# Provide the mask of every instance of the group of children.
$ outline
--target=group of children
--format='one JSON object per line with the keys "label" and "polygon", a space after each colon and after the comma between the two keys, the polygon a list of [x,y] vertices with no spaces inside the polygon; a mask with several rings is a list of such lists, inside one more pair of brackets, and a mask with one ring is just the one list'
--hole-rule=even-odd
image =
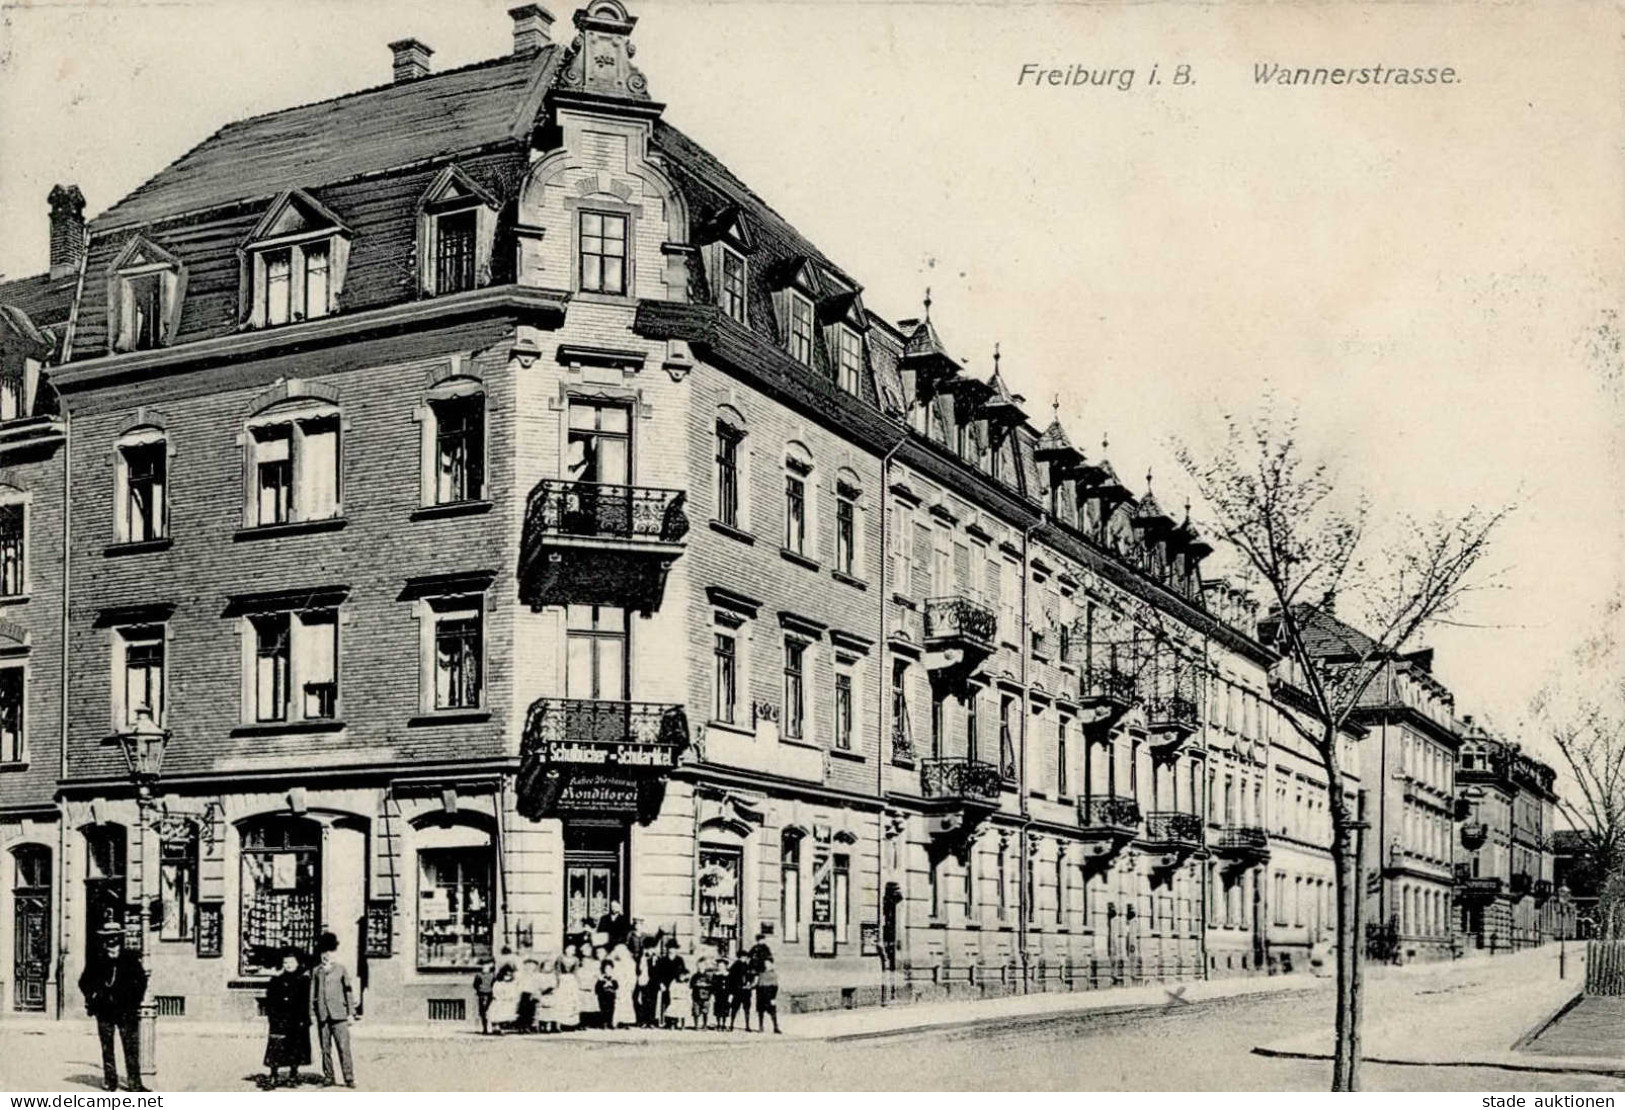
{"label": "group of children", "polygon": [[658,1028],[735,1029],[742,1013],[746,1031],[750,1031],[753,1001],[760,1032],[770,1020],[775,1033],[780,1032],[776,1004],[779,981],[770,948],[763,940],[732,959],[699,957],[691,969],[673,941],[657,939],[648,944],[621,943],[608,950],[603,945],[567,945],[558,958],[517,960],[507,948],[499,961],[488,962],[476,975],[473,983],[482,1032],[556,1032],[584,1028]]}

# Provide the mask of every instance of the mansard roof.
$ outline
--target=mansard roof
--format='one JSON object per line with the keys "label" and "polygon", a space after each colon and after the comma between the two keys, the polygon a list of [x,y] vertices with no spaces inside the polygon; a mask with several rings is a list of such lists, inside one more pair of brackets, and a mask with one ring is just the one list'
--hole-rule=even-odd
{"label": "mansard roof", "polygon": [[554,70],[560,48],[551,45],[536,53],[503,57],[227,124],[91,222],[93,233],[216,207],[251,198],[274,196],[294,187],[325,184],[501,144],[527,141]]}

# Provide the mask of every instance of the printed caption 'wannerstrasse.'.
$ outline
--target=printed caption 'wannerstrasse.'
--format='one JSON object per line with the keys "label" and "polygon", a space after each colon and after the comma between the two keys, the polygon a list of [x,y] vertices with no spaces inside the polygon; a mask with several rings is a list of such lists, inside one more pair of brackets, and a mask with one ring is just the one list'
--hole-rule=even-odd
{"label": "printed caption 'wannerstrasse.'", "polygon": [[[1253,84],[1265,86],[1349,86],[1353,87],[1457,85],[1461,83],[1461,74],[1452,66],[1396,66],[1384,64],[1365,66],[1288,66],[1273,62],[1254,62],[1253,67]],[[1057,66],[1026,63],[1019,69],[1017,87],[1099,88],[1127,92],[1136,87],[1139,70],[1132,67],[1092,67],[1080,64]],[[1191,64],[1181,63],[1165,67],[1158,62],[1147,69],[1143,87],[1165,85],[1189,87],[1196,83]]]}

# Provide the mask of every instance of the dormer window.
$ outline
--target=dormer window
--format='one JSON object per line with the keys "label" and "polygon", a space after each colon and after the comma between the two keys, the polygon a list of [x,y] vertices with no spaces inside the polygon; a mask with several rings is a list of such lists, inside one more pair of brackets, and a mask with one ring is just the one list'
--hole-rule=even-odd
{"label": "dormer window", "polygon": [[251,235],[242,252],[248,325],[254,327],[278,326],[324,317],[337,311],[345,273],[352,234],[334,214],[301,190],[290,190],[272,204]]}
{"label": "dormer window", "polygon": [[458,166],[452,165],[443,170],[419,203],[418,243],[422,292],[427,295],[445,295],[465,292],[489,284],[491,277],[491,252],[499,201]]}
{"label": "dormer window", "polygon": [[719,249],[720,261],[719,303],[724,313],[741,324],[747,323],[746,310],[746,262],[742,256],[724,245]]}
{"label": "dormer window", "polygon": [[109,269],[108,292],[109,336],[111,348],[116,352],[151,350],[167,345],[173,339],[184,289],[185,269],[177,257],[141,236],[136,236],[126,245]]}
{"label": "dormer window", "polygon": [[797,361],[810,366],[813,359],[813,307],[810,300],[793,290],[787,296],[788,334],[788,351]]}
{"label": "dormer window", "polygon": [[838,330],[838,385],[846,392],[854,394],[859,393],[863,361],[863,338],[849,327],[841,326]]}

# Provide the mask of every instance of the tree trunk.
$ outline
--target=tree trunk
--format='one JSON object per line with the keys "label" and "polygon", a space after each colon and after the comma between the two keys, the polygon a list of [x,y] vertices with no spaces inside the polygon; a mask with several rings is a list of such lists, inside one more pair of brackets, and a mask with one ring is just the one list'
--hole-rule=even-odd
{"label": "tree trunk", "polygon": [[1362,869],[1359,854],[1358,823],[1364,816],[1350,813],[1342,791],[1342,778],[1335,759],[1335,734],[1328,738],[1321,754],[1329,776],[1328,797],[1333,823],[1331,853],[1334,866],[1337,913],[1336,996],[1332,1091],[1358,1091],[1362,938],[1360,918]]}

